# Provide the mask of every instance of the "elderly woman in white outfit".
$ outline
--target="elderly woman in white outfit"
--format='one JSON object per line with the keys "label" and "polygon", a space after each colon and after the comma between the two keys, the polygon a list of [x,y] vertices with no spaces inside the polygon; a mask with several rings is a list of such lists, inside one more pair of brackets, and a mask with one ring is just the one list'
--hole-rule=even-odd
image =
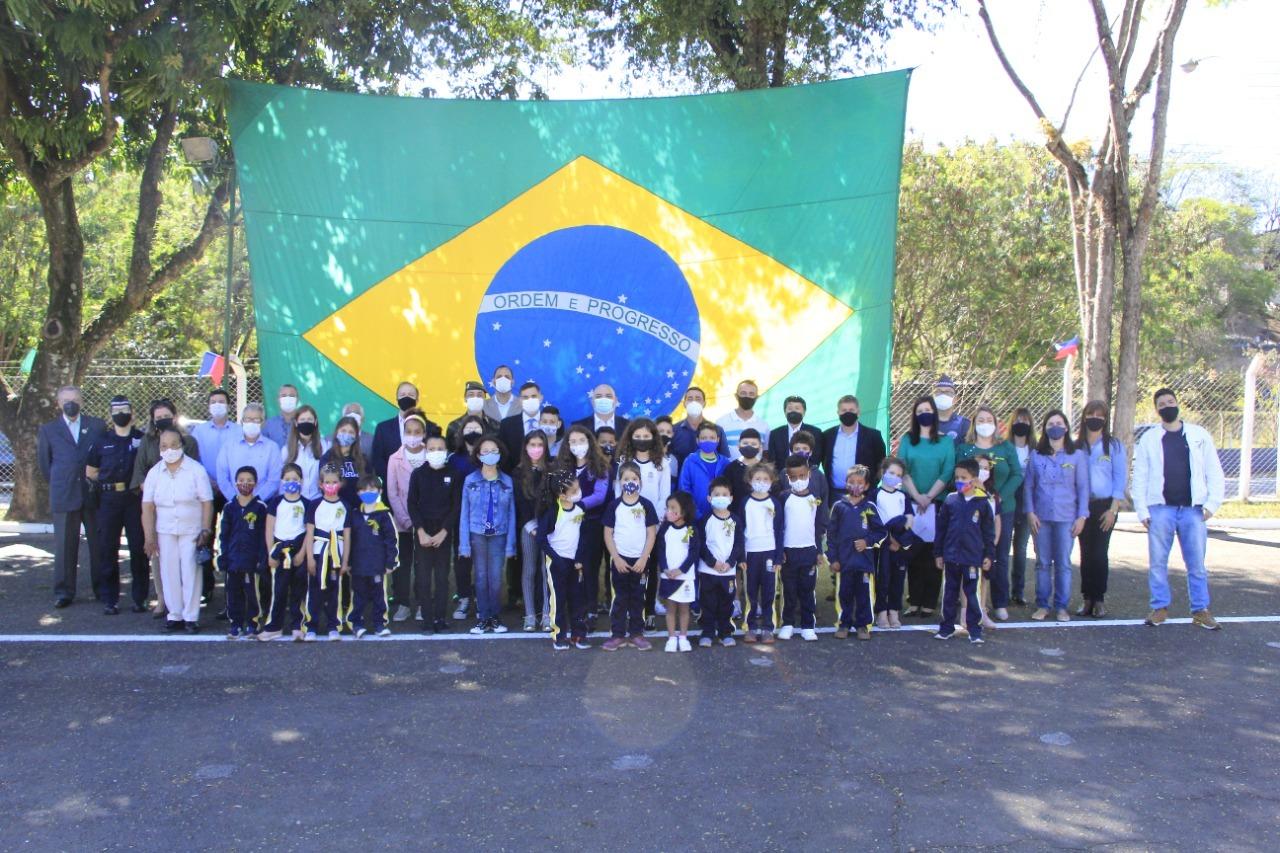
{"label": "elderly woman in white outfit", "polygon": [[184,453],[181,434],[174,429],[162,431],[159,439],[160,461],[147,473],[143,486],[142,507],[146,554],[153,556],[158,554],[164,601],[168,613],[165,630],[197,633],[201,590],[201,579],[196,555],[198,546],[212,543],[213,494],[208,474],[202,465]]}

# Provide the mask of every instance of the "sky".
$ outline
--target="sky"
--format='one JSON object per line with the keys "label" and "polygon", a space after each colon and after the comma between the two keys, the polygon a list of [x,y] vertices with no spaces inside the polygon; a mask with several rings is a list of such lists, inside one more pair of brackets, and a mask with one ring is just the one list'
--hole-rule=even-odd
{"label": "sky", "polygon": [[[1177,69],[1172,90],[1167,149],[1170,164],[1220,166],[1258,174],[1263,181],[1280,184],[1280,53],[1274,46],[1280,28],[1280,0],[1237,0],[1211,8],[1204,0],[1192,0],[1175,43],[1175,65],[1199,60],[1191,73]],[[885,69],[915,67],[908,106],[908,137],[930,144],[948,144],[970,139],[1042,139],[1031,109],[1014,88],[995,57],[972,0],[960,0],[961,9],[944,18],[932,32],[900,31],[887,44]],[[1085,0],[988,0],[994,26],[1014,66],[1052,119],[1060,122],[1076,78],[1088,62],[1096,41],[1092,15]],[[569,69],[542,81],[553,99],[679,94],[672,86],[644,80],[625,81],[620,70]],[[1066,128],[1067,139],[1098,139],[1105,117],[1105,86],[1100,60],[1094,58]],[[1133,124],[1134,155],[1144,154],[1149,144],[1151,92]],[[1165,3],[1152,0],[1140,53],[1144,61],[1163,16]],[[1108,0],[1108,8],[1120,9],[1120,0]]]}

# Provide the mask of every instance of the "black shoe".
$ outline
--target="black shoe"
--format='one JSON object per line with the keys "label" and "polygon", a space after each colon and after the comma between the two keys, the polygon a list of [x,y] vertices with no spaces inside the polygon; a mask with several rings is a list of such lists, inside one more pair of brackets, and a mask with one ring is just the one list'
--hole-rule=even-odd
{"label": "black shoe", "polygon": [[197,622],[183,622],[183,631],[188,634],[195,634],[199,633],[199,626]]}
{"label": "black shoe", "polygon": [[420,632],[425,635],[431,635],[435,633],[435,631],[430,624],[424,620],[421,624]]}
{"label": "black shoe", "polygon": [[112,616],[115,615],[119,615],[120,611],[118,605],[112,604],[104,605],[104,615]]}
{"label": "black shoe", "polygon": [[184,629],[184,623],[182,621],[166,620],[161,630],[166,633],[173,633]]}
{"label": "black shoe", "polygon": [[60,597],[55,600],[54,607],[58,609],[66,608],[71,605],[72,599],[65,597]]}
{"label": "black shoe", "polygon": [[447,633],[450,627],[448,622],[444,620],[435,620],[432,624],[432,628],[435,633]]}
{"label": "black shoe", "polygon": [[226,622],[231,621],[227,610],[223,609],[223,610],[217,613],[215,617],[216,621]]}
{"label": "black shoe", "polygon": [[145,604],[135,603],[131,605],[131,612],[138,614],[147,612],[148,609]]}
{"label": "black shoe", "polygon": [[1016,606],[1025,607],[1027,606],[1027,602],[1024,597],[1016,596],[1011,599],[1011,603]]}

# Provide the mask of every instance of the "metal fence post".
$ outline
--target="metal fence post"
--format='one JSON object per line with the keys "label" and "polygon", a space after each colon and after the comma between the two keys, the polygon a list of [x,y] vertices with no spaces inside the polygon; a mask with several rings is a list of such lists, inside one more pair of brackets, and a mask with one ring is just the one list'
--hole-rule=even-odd
{"label": "metal fence post", "polygon": [[1254,354],[1244,374],[1244,388],[1241,436],[1239,484],[1238,489],[1239,500],[1246,501],[1250,498],[1252,467],[1252,453],[1254,441],[1254,426],[1256,403],[1256,392],[1257,376],[1263,364],[1263,354]]}

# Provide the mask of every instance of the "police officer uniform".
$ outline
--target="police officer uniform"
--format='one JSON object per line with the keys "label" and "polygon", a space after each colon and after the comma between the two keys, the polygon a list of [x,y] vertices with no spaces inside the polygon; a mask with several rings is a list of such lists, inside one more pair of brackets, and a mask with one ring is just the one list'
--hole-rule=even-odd
{"label": "police officer uniform", "polygon": [[89,486],[100,494],[94,545],[99,556],[97,566],[99,570],[93,580],[95,596],[101,601],[109,615],[117,613],[120,593],[119,546],[123,530],[128,545],[131,575],[131,594],[134,612],[145,612],[150,582],[150,562],[145,554],[140,491],[131,485],[138,449],[144,438],[144,432],[131,425],[127,434],[122,435],[113,427],[132,424],[131,404],[127,397],[117,395],[110,400],[112,427],[95,439],[87,455],[86,466],[98,469],[98,479]]}

